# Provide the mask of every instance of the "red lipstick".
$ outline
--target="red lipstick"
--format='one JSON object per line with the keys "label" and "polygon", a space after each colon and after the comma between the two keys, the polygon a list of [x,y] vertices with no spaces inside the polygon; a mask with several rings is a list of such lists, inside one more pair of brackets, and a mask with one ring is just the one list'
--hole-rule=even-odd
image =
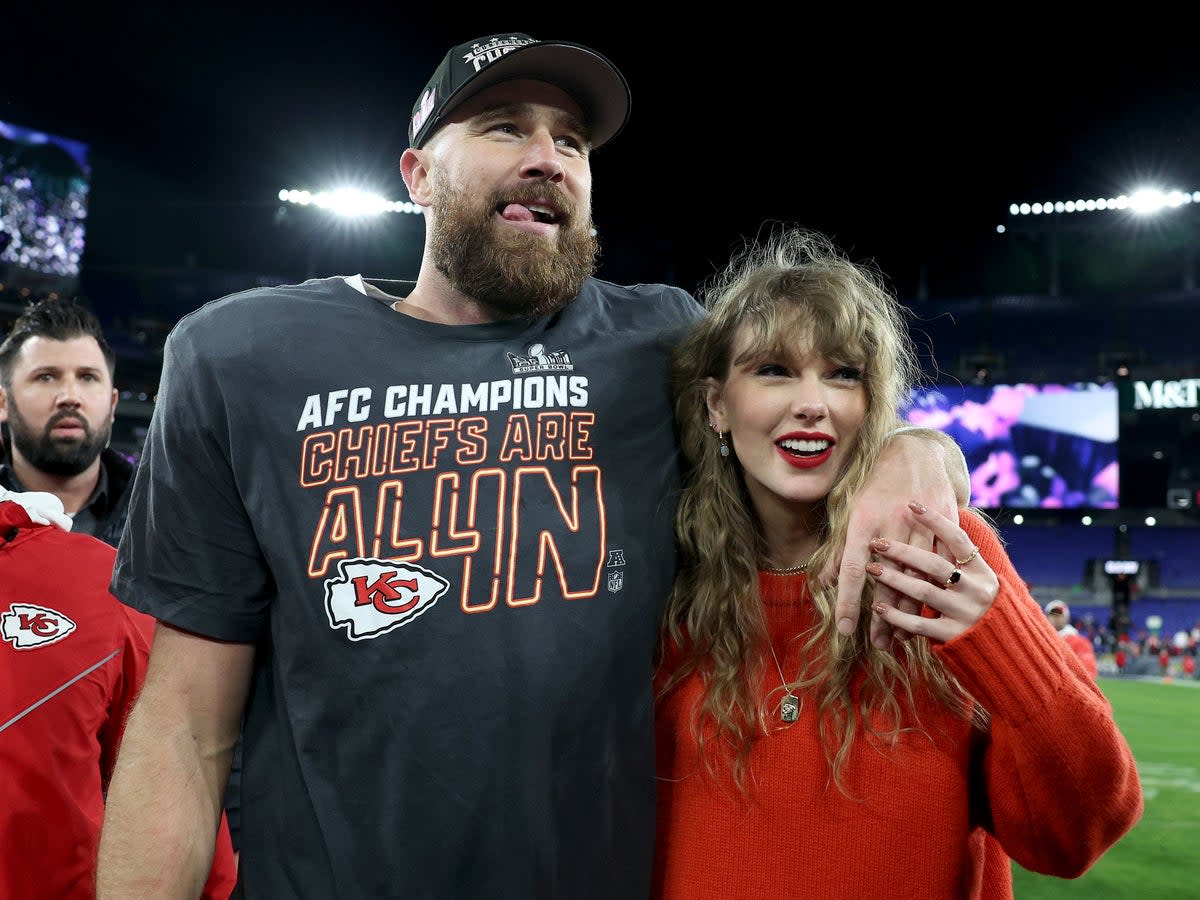
{"label": "red lipstick", "polygon": [[[775,442],[778,454],[791,466],[802,469],[814,468],[823,464],[828,460],[836,443],[833,437],[825,433],[793,432],[781,437]],[[812,454],[798,455],[795,451],[787,449],[782,445],[786,441],[823,441],[829,445],[819,453]]]}

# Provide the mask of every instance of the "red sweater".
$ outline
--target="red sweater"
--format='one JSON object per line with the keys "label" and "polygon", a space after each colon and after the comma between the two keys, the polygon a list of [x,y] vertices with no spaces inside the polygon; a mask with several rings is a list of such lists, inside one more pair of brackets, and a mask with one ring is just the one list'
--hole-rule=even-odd
{"label": "red sweater", "polygon": [[[756,742],[750,758],[752,787],[748,798],[738,793],[725,769],[717,782],[704,771],[692,733],[692,711],[700,695],[700,676],[693,674],[661,701],[657,714],[659,799],[654,896],[666,900],[761,898],[1011,898],[1010,857],[1031,871],[1070,878],[1082,874],[1140,818],[1144,803],[1133,757],[1112,716],[1109,704],[1027,592],[994,533],[978,518],[963,512],[961,522],[1001,581],[999,596],[983,618],[966,633],[935,650],[948,669],[992,715],[990,731],[983,734],[922,695],[917,701],[924,730],[903,733],[895,747],[883,747],[859,731],[842,775],[853,800],[831,784],[811,699],[805,701],[798,721]],[[772,644],[789,679],[794,678],[800,662],[798,645],[789,641],[813,621],[803,576],[759,575]],[[761,695],[780,685],[774,664],[768,658]]]}
{"label": "red sweater", "polygon": [[[0,501],[0,898],[31,900],[89,900],[94,896],[95,865],[106,787],[128,710],[142,682],[153,638],[154,620],[121,604],[108,590],[115,554],[114,548],[90,536],[65,532],[52,525],[35,525],[17,502]],[[226,820],[222,815],[210,877],[202,896],[207,900],[224,900],[235,887],[236,866]]]}

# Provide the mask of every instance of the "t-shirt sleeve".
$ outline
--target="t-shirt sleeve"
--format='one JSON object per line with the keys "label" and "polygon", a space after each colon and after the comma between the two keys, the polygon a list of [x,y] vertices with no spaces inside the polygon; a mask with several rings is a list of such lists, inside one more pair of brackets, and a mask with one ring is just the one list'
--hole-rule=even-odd
{"label": "t-shirt sleeve", "polygon": [[660,318],[659,336],[665,350],[669,353],[704,315],[704,309],[692,294],[685,290],[674,286],[663,285],[656,305]]}
{"label": "t-shirt sleeve", "polygon": [[679,319],[679,323],[685,327],[690,326],[704,316],[705,311],[701,304],[690,292],[678,287],[670,287],[671,305]]}
{"label": "t-shirt sleeve", "polygon": [[218,328],[194,314],[180,321],[166,341],[159,391],[132,492],[127,526],[119,546],[111,587],[114,594],[125,603],[175,627],[225,641],[255,642],[267,620],[273,582],[243,500],[244,485],[239,485],[230,462],[231,441],[253,442],[252,423],[238,423],[229,399],[237,392],[251,389],[226,373],[235,368]]}

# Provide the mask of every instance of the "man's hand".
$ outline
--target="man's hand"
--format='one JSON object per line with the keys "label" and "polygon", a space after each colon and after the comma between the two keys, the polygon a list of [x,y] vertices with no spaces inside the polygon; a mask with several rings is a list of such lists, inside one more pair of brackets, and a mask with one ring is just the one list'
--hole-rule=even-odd
{"label": "man's hand", "polygon": [[[935,511],[957,522],[957,508],[969,502],[969,476],[962,452],[953,439],[933,429],[915,429],[894,436],[884,450],[862,490],[853,498],[845,545],[835,552],[820,576],[822,581],[837,580],[836,625],[840,634],[853,634],[858,624],[867,563],[871,561],[870,541],[878,537],[898,541],[920,549],[933,550],[934,534],[913,524],[907,503],[918,499]],[[918,610],[915,603],[881,582],[876,582],[875,601],[911,614]],[[871,616],[870,640],[880,650],[889,647],[893,637],[905,639],[908,632],[895,631],[878,615]],[[881,559],[880,563],[896,568],[894,561]]]}

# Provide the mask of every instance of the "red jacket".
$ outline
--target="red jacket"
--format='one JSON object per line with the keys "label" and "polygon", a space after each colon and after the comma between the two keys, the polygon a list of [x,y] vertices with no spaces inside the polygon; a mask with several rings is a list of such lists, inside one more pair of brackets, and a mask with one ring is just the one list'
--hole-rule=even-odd
{"label": "red jacket", "polygon": [[1098,664],[1092,644],[1085,636],[1076,633],[1062,635],[1068,645],[1075,653],[1084,667],[1093,678],[1098,677]]}
{"label": "red jacket", "polygon": [[[0,504],[0,897],[27,900],[90,900],[94,895],[95,864],[106,788],[126,716],[144,678],[155,620],[120,603],[108,590],[116,551],[93,537],[33,523],[22,505],[5,499]],[[236,867],[226,821],[223,817],[205,898],[226,900],[235,885]]]}

